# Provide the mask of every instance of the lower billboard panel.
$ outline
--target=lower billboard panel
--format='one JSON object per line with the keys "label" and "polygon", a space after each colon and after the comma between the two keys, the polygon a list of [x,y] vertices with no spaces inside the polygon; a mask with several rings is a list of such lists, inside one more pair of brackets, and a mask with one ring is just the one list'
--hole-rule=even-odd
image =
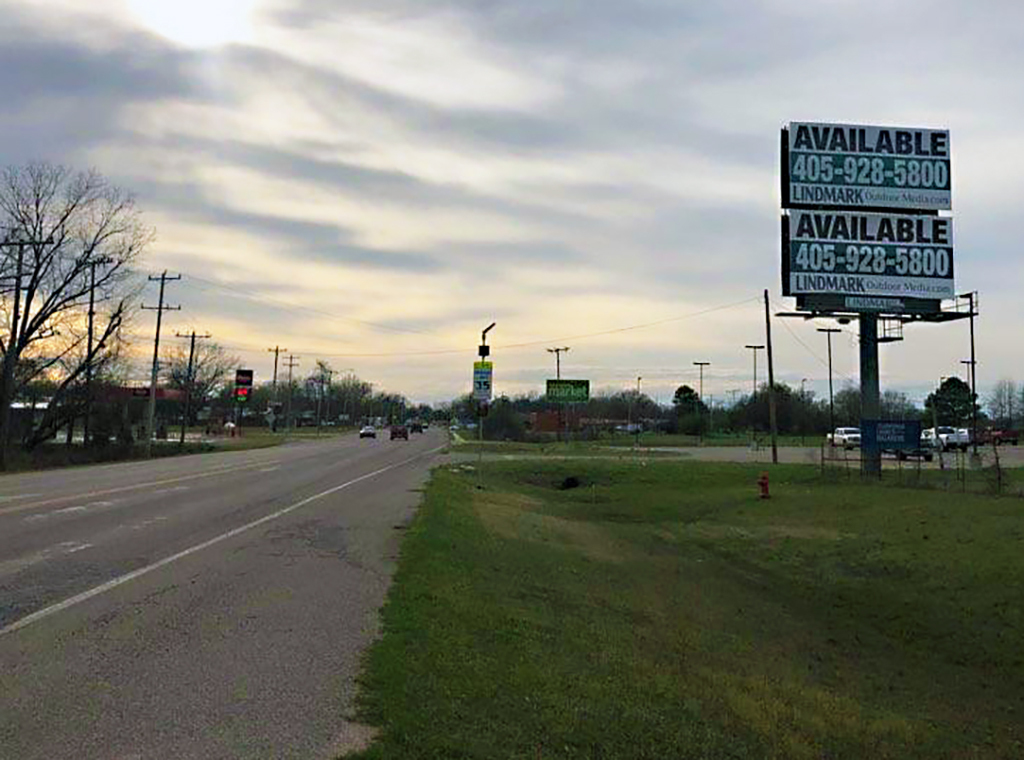
{"label": "lower billboard panel", "polygon": [[823,294],[797,295],[797,309],[820,312],[851,313],[873,313],[898,315],[911,314],[935,314],[941,312],[941,301],[936,299],[901,298],[872,296],[858,296]]}

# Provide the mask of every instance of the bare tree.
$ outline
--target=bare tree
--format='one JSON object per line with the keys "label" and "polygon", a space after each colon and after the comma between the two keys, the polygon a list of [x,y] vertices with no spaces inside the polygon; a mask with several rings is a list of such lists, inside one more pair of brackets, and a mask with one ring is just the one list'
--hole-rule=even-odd
{"label": "bare tree", "polygon": [[[233,371],[241,365],[239,357],[230,354],[221,346],[215,343],[197,343],[192,366],[191,391],[192,406],[190,424],[195,424],[197,412],[203,405],[214,397],[220,388],[233,378]],[[182,345],[171,348],[165,355],[162,363],[168,374],[168,385],[172,388],[188,391],[188,366],[189,350]]]}
{"label": "bare tree", "polygon": [[[115,357],[121,331],[136,296],[129,267],[155,235],[142,222],[132,197],[95,172],[75,172],[65,167],[42,163],[8,168],[0,174],[0,322],[0,351],[3,355],[3,369],[0,378],[0,467],[4,464],[12,436],[11,404],[22,386],[42,376],[55,381],[54,392],[41,422],[23,438],[29,448],[48,438],[69,419],[81,413],[83,397],[78,391],[86,374]],[[87,337],[88,309],[93,294],[97,320],[90,352]]]}
{"label": "bare tree", "polygon": [[1004,379],[997,382],[986,401],[986,405],[990,416],[997,427],[1011,428],[1017,413],[1018,402],[1020,401],[1020,392],[1013,380]]}

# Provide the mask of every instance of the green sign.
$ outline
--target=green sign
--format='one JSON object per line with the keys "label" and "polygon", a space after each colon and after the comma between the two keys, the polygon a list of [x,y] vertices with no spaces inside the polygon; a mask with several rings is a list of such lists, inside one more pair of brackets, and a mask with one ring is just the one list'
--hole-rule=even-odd
{"label": "green sign", "polygon": [[574,380],[548,379],[546,389],[546,396],[549,401],[562,402],[585,402],[589,400],[589,380]]}

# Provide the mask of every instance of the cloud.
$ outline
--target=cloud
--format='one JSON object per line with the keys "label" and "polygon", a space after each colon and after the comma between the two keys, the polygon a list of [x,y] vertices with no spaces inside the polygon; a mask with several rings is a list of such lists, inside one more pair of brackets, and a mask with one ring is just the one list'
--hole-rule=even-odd
{"label": "cloud", "polygon": [[[673,0],[569,0],[565,2],[478,0],[262,0],[244,44],[184,50],[133,26],[112,0],[10,0],[0,47],[0,161],[14,164],[32,158],[92,164],[136,193],[160,230],[151,265],[181,269],[249,291],[257,300],[208,289],[182,289],[184,306],[239,345],[286,341],[322,353],[394,353],[364,362],[379,383],[436,398],[463,390],[468,378],[462,357],[414,355],[474,343],[483,324],[497,318],[496,346],[580,336],[569,359],[586,367],[596,388],[645,372],[664,396],[687,374],[691,354],[713,362],[707,392],[748,386],[749,358],[741,348],[764,332],[758,303],[687,321],[605,336],[591,334],[754,298],[767,286],[779,305],[778,128],[790,118],[949,126],[953,139],[959,285],[985,291],[982,302],[992,315],[979,332],[979,352],[992,375],[1013,373],[1024,357],[1012,333],[1021,319],[1020,300],[1009,284],[1024,275],[1016,261],[1018,102],[1013,98],[1024,53],[1016,38],[1024,7],[1012,2],[931,3],[753,1],[741,4],[681,4]],[[963,329],[908,327],[907,340],[883,353],[885,375],[910,388],[959,364]],[[797,322],[776,329],[778,376],[820,384],[823,374],[813,324]],[[498,376],[510,391],[535,387],[547,372],[542,346],[505,350]],[[835,361],[855,376],[856,346],[840,346]],[[275,299],[304,306],[318,313],[273,304]]]}

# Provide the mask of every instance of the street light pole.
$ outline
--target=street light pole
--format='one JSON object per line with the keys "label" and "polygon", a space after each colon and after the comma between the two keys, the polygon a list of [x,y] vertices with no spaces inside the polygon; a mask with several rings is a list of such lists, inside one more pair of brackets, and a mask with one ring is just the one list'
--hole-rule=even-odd
{"label": "street light pole", "polygon": [[637,413],[637,417],[635,431],[635,446],[639,448],[639,442],[641,426],[640,419],[640,404],[641,384],[642,376],[637,376],[637,393],[636,397]]}
{"label": "street light pole", "polygon": [[831,347],[831,334],[842,332],[836,328],[818,328],[816,331],[827,334],[828,354],[829,382],[829,399],[830,421],[830,431],[834,437],[835,432],[834,417],[833,394],[832,354]]}
{"label": "street light pole", "polygon": [[[765,348],[765,346],[760,344],[756,345],[752,344],[747,344],[745,348],[752,350],[753,358],[753,381],[751,401],[751,414],[754,415],[756,413],[755,408],[757,385],[757,351]],[[752,426],[751,435],[752,443],[756,443],[756,427],[752,419]]]}
{"label": "street light pole", "polygon": [[752,400],[756,397],[757,365],[757,351],[765,349],[765,345],[754,345],[748,344],[744,347],[752,350],[753,356],[753,377]]}
{"label": "street light pole", "polygon": [[553,348],[546,348],[547,352],[556,354],[556,379],[560,379],[560,354],[563,352],[569,352],[571,347],[557,347]]}
{"label": "street light pole", "polygon": [[705,366],[710,366],[711,363],[707,361],[694,361],[693,364],[699,367],[699,399],[698,412],[700,416],[701,425],[699,427],[699,440],[702,444],[703,424],[703,416],[701,407],[703,407],[703,370]]}
{"label": "street light pole", "polygon": [[[569,439],[569,421],[568,417],[565,413],[566,404],[564,403],[558,407],[559,418],[558,423],[558,435],[561,435],[561,431],[563,427],[563,421],[566,432],[565,437],[567,442]],[[560,380],[560,353],[567,352],[571,349],[567,347],[560,347],[546,348],[547,352],[556,354],[556,379]],[[565,419],[561,419],[563,416]]]}
{"label": "street light pole", "polygon": [[972,453],[977,456],[977,401],[976,378],[975,336],[974,327],[974,322],[976,314],[975,307],[975,300],[976,292],[973,291],[960,297],[967,297],[969,300],[971,357],[970,361],[971,375],[972,409]]}

